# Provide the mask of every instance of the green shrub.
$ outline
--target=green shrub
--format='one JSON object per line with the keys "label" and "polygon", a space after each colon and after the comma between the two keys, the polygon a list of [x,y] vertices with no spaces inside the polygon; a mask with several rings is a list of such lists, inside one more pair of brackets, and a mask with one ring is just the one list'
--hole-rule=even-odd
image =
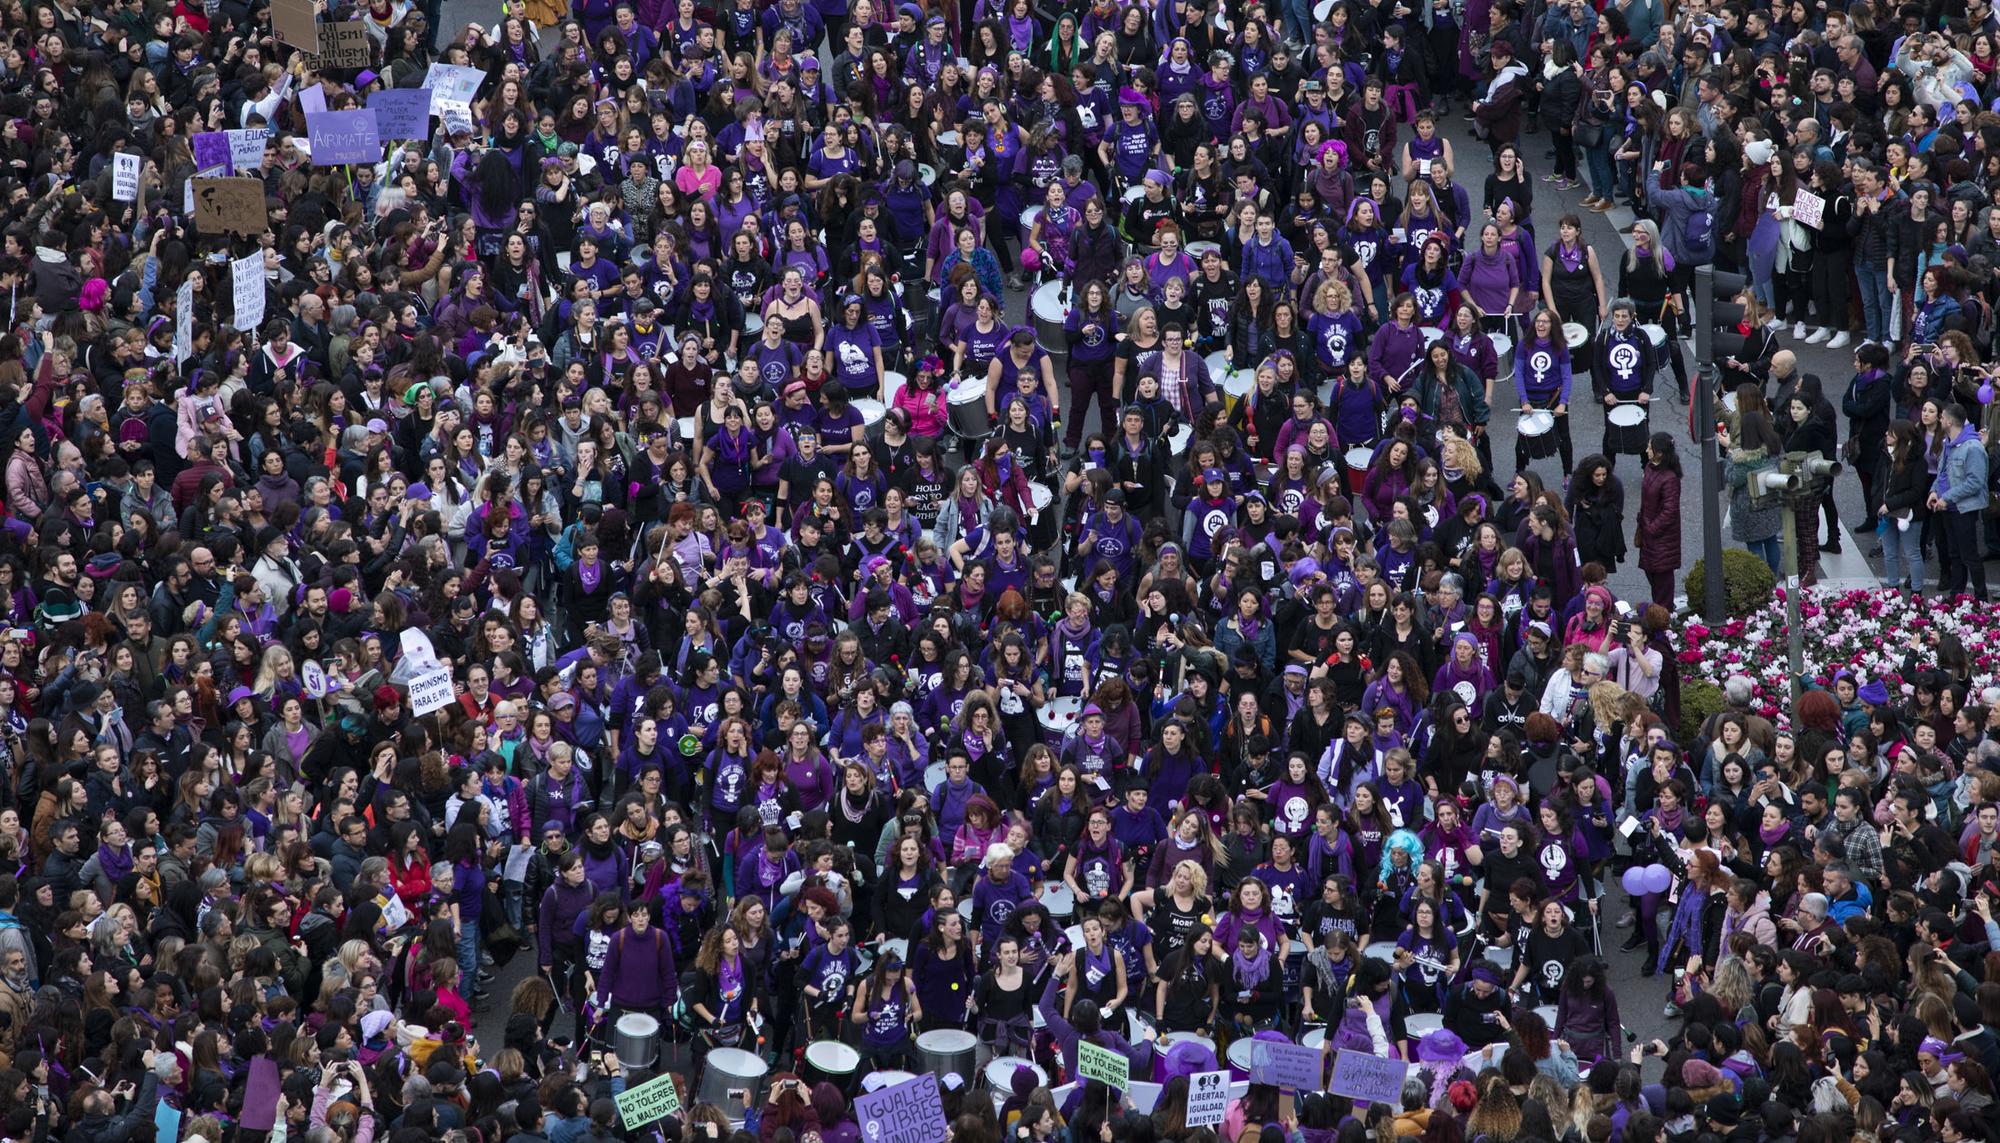
{"label": "green shrub", "polygon": [[[1746,550],[1731,548],[1723,551],[1723,571],[1726,608],[1730,617],[1744,617],[1764,606],[1773,598],[1777,578],[1763,560]],[[1691,608],[1697,612],[1701,611],[1706,598],[1705,575],[1705,557],[1696,560],[1683,582]]]}
{"label": "green shrub", "polygon": [[1676,729],[1678,742],[1685,749],[1692,749],[1702,726],[1710,717],[1726,708],[1726,700],[1722,688],[1710,682],[1688,679],[1684,675],[1680,687],[1680,724]]}

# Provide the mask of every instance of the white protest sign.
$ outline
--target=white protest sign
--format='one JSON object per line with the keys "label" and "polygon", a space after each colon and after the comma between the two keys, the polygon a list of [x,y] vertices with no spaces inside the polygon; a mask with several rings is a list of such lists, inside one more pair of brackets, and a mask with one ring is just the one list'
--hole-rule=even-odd
{"label": "white protest sign", "polygon": [[308,696],[315,699],[324,697],[330,690],[328,679],[322,667],[315,661],[308,660],[303,666],[300,673],[303,689]]}
{"label": "white protest sign", "polygon": [[183,362],[193,355],[193,344],[195,298],[194,279],[191,275],[176,291],[176,320],[173,351],[176,362]]}
{"label": "white protest sign", "polygon": [[263,250],[259,249],[232,262],[234,325],[239,331],[251,331],[261,325],[265,314],[266,294]]}
{"label": "white protest sign", "polygon": [[269,133],[267,128],[252,129],[236,129],[225,132],[228,142],[231,170],[238,173],[254,171],[262,167],[265,144]]}
{"label": "white protest sign", "polygon": [[486,74],[477,68],[433,62],[429,67],[423,87],[431,91],[431,112],[440,115],[446,107],[468,108]]}
{"label": "white protest sign", "polygon": [[118,201],[136,202],[139,195],[142,158],[136,154],[120,152],[113,156],[113,198]]}
{"label": "white protest sign", "polygon": [[1792,208],[1792,218],[1802,225],[1815,229],[1822,228],[1825,202],[1824,198],[1801,188],[1797,193]]}
{"label": "white protest sign", "polygon": [[400,658],[426,670],[434,670],[440,667],[441,663],[431,642],[423,631],[416,629],[405,629],[400,634]]}
{"label": "white protest sign", "polygon": [[1230,1101],[1229,1094],[1230,1073],[1224,1070],[1190,1074],[1186,1106],[1186,1125],[1190,1128],[1206,1126],[1221,1126]]}
{"label": "white protest sign", "polygon": [[454,698],[451,672],[446,669],[438,669],[416,677],[409,683],[409,696],[412,714],[424,715],[448,706]]}

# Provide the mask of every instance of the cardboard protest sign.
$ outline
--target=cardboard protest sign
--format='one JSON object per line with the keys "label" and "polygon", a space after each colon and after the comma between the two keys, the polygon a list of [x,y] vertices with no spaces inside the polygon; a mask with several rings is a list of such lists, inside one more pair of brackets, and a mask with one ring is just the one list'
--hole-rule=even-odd
{"label": "cardboard protest sign", "polygon": [[316,52],[319,48],[316,16],[312,0],[272,0],[271,9],[273,30],[280,41],[288,46]]}
{"label": "cardboard protest sign", "polygon": [[364,69],[371,63],[371,46],[364,21],[352,20],[318,25],[318,65],[320,69]]}
{"label": "cardboard protest sign", "polygon": [[207,233],[228,233],[254,237],[264,232],[269,224],[264,183],[255,178],[194,178],[190,182],[193,204],[192,219],[197,229]]}
{"label": "cardboard protest sign", "polygon": [[230,169],[231,173],[255,171],[262,166],[264,150],[269,134],[268,128],[232,129],[223,133],[228,137]]}

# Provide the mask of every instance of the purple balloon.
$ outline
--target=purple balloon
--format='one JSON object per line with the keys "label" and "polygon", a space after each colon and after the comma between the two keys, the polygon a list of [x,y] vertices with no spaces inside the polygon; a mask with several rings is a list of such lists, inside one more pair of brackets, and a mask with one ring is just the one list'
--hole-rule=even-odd
{"label": "purple balloon", "polygon": [[1645,887],[1648,892],[1659,893],[1665,892],[1671,887],[1673,878],[1670,870],[1662,864],[1657,864],[1648,865],[1644,871],[1646,876]]}
{"label": "purple balloon", "polygon": [[1645,887],[1645,867],[1635,865],[1627,869],[1622,876],[1622,884],[1628,895],[1637,896],[1643,895],[1647,891]]}
{"label": "purple balloon", "polygon": [[1994,401],[1995,391],[1993,383],[1989,381],[1981,385],[1977,393],[1978,398],[1981,404],[1990,404]]}

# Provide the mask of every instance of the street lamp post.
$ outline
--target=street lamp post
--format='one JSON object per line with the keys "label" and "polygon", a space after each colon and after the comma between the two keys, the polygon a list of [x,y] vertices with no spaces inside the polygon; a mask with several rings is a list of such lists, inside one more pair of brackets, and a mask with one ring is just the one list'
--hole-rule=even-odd
{"label": "street lamp post", "polygon": [[1803,589],[1797,529],[1797,512],[1802,505],[1817,506],[1830,481],[1840,470],[1840,465],[1812,452],[1790,452],[1781,456],[1778,469],[1751,473],[1748,492],[1754,497],[1777,495],[1782,499],[1782,555],[1788,636],[1788,669],[1790,698],[1795,705],[1802,692],[1804,675],[1803,632],[1800,597]]}

